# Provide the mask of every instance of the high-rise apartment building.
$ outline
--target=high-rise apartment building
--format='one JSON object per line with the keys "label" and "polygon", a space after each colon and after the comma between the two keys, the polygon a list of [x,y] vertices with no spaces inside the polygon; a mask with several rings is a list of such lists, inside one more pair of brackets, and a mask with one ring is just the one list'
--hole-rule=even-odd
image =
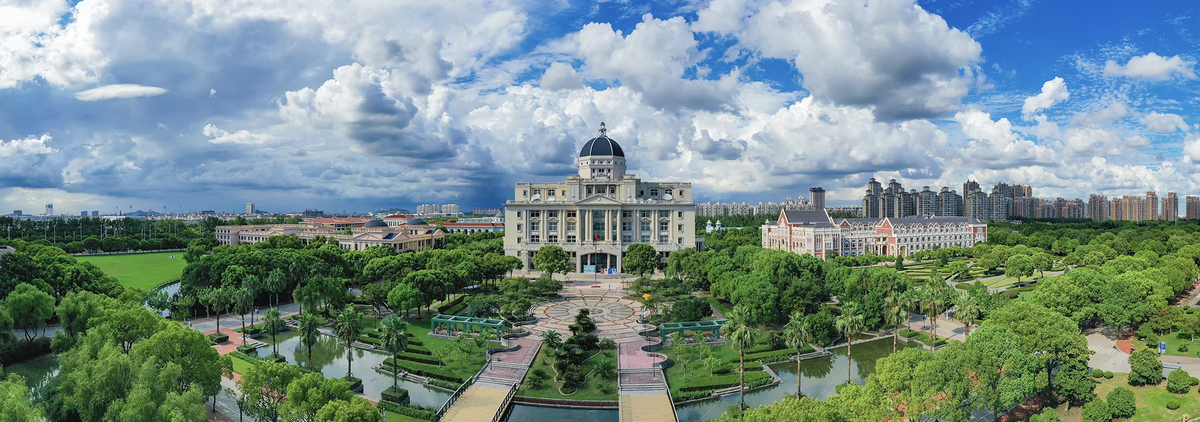
{"label": "high-rise apartment building", "polygon": [[54,215],[53,206],[52,204],[46,204],[45,207],[45,215],[50,216]]}
{"label": "high-rise apartment building", "polygon": [[1194,196],[1186,196],[1185,199],[1185,219],[1200,219],[1200,197]]}
{"label": "high-rise apartment building", "polygon": [[246,203],[245,208],[245,214],[248,215],[253,215],[257,212],[255,203]]}
{"label": "high-rise apartment building", "polygon": [[963,197],[965,198],[969,197],[971,193],[977,191],[981,190],[979,185],[976,181],[969,180],[963,184],[963,188],[962,193]]}
{"label": "high-rise apartment building", "polygon": [[825,190],[821,187],[813,187],[809,189],[810,195],[809,201],[811,205],[814,209],[821,210],[826,207],[825,196]]}
{"label": "high-rise apartment building", "polygon": [[1162,199],[1161,215],[1161,219],[1167,221],[1176,221],[1178,218],[1178,198],[1175,192],[1168,192],[1167,196]]}
{"label": "high-rise apartment building", "polygon": [[1141,216],[1140,221],[1156,220],[1160,219],[1159,200],[1156,193],[1152,191],[1148,191],[1146,194],[1145,203],[1144,203]]}
{"label": "high-rise apartment building", "polygon": [[1103,195],[1093,194],[1089,196],[1088,209],[1088,215],[1091,220],[1098,221],[1110,219],[1110,203],[1107,197]]}

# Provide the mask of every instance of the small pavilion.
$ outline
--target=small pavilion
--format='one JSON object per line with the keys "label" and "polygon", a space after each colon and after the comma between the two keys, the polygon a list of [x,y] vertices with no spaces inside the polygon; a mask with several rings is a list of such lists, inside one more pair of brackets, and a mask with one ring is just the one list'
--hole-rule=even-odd
{"label": "small pavilion", "polygon": [[678,332],[686,337],[688,331],[693,332],[701,332],[709,336],[720,339],[720,329],[728,320],[711,320],[709,321],[699,321],[675,323],[664,323],[659,326],[661,335],[663,340],[669,340],[671,335]]}
{"label": "small pavilion", "polygon": [[495,335],[497,339],[503,334],[507,332],[506,326],[509,322],[502,319],[477,318],[461,316],[439,314],[432,319],[430,335],[440,337],[455,337],[462,333],[484,333],[490,331]]}

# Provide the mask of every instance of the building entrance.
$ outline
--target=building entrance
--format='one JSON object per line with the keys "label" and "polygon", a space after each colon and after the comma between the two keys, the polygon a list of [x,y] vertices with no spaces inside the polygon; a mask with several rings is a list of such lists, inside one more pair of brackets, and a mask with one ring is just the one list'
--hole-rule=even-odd
{"label": "building entrance", "polygon": [[604,273],[609,268],[617,268],[617,256],[612,254],[602,253],[581,254],[582,261],[582,265],[592,265],[596,266],[598,272]]}

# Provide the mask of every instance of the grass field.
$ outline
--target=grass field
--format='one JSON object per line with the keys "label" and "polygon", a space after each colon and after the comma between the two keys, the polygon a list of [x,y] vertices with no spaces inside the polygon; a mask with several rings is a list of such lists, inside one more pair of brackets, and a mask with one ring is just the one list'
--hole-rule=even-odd
{"label": "grass field", "polygon": [[80,262],[90,262],[98,266],[107,274],[116,277],[122,286],[149,290],[165,282],[171,281],[179,278],[186,264],[183,258],[183,252],[162,252],[158,253],[82,256],[75,257]]}
{"label": "grass field", "polygon": [[[1134,392],[1136,398],[1137,410],[1133,417],[1119,420],[1136,421],[1178,421],[1186,414],[1195,415],[1200,414],[1200,397],[1196,393],[1196,388],[1191,388],[1188,394],[1172,394],[1165,389],[1166,381],[1157,386],[1129,386],[1127,382],[1127,374],[1118,373],[1113,379],[1102,380],[1094,392],[1100,397],[1106,397],[1109,392],[1119,386],[1128,388]],[[1181,404],[1180,408],[1172,411],[1166,408],[1165,403],[1169,398],[1178,398]],[[1079,420],[1077,407],[1073,413],[1063,415],[1062,421]]]}

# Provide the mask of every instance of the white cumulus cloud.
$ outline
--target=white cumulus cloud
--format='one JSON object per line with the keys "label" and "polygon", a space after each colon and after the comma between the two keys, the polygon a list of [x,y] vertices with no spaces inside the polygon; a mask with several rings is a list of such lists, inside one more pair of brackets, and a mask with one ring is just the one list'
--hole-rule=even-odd
{"label": "white cumulus cloud", "polygon": [[274,137],[267,134],[255,134],[245,130],[241,130],[231,133],[216,126],[210,123],[205,125],[202,129],[202,134],[209,138],[208,142],[215,144],[224,144],[228,143],[237,144],[263,144],[272,141]]}
{"label": "white cumulus cloud", "polygon": [[1164,113],[1152,112],[1141,117],[1141,122],[1149,129],[1157,132],[1168,133],[1178,130],[1188,131],[1188,126],[1181,116],[1170,113]]}
{"label": "white cumulus cloud", "polygon": [[1044,83],[1040,93],[1025,99],[1022,109],[1022,114],[1028,116],[1032,114],[1049,108],[1056,104],[1060,103],[1069,99],[1070,95],[1064,81],[1060,76]]}
{"label": "white cumulus cloud", "polygon": [[1131,58],[1125,65],[1121,65],[1111,59],[1106,62],[1102,74],[1107,77],[1126,77],[1143,78],[1155,81],[1167,80],[1175,76],[1186,78],[1195,78],[1196,75],[1192,67],[1196,62],[1186,61],[1177,55],[1168,58],[1152,52],[1145,55]]}
{"label": "white cumulus cloud", "polygon": [[165,94],[168,90],[158,87],[138,85],[136,84],[112,84],[78,92],[75,94],[75,98],[81,101],[95,101],[111,99],[120,99],[155,96]]}

